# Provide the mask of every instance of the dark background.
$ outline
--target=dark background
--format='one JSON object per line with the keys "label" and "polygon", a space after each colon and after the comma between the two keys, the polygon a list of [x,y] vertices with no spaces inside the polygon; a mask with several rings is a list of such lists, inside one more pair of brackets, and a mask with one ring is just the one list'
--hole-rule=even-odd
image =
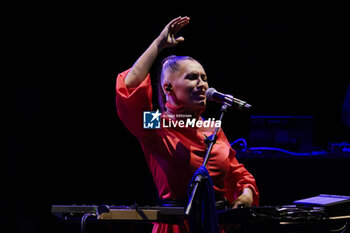
{"label": "dark background", "polygon": [[[50,208],[51,204],[131,204],[135,201],[141,205],[155,205],[157,195],[137,140],[126,130],[118,118],[115,107],[115,79],[118,73],[128,69],[172,18],[182,15],[191,17],[190,24],[178,34],[185,37],[185,42],[162,53],[150,73],[155,81],[160,60],[171,54],[192,56],[200,61],[206,69],[210,85],[225,93],[230,93],[245,100],[255,108],[249,112],[231,111],[225,115],[223,127],[230,142],[240,137],[248,137],[251,115],[308,115],[314,117],[314,133],[313,144],[315,149],[327,149],[329,142],[349,141],[349,130],[341,121],[342,105],[349,82],[349,16],[343,5],[258,5],[245,6],[212,4],[198,7],[180,6],[140,6],[135,3],[125,7],[116,4],[48,5],[24,5],[6,8],[10,13],[5,21],[4,46],[6,61],[2,89],[4,115],[3,130],[5,135],[2,160],[3,194],[2,202],[7,210],[8,225],[15,227],[21,232],[39,232],[51,222]],[[256,178],[261,192],[261,205],[289,204],[296,199],[324,193],[350,195],[347,185],[349,160],[302,160],[242,160],[243,163]],[[210,103],[206,116],[217,117],[218,104]]]}

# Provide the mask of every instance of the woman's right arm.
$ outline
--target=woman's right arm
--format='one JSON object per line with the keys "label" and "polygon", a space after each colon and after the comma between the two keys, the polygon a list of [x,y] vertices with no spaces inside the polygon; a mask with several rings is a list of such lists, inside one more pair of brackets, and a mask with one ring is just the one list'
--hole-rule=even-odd
{"label": "woman's right arm", "polygon": [[168,23],[160,34],[139,58],[134,64],[126,76],[124,81],[127,88],[131,88],[136,87],[146,78],[149,72],[151,67],[160,51],[167,47],[171,47],[176,45],[181,42],[185,40],[182,36],[175,39],[175,36],[177,32],[189,23],[190,17],[177,17]]}

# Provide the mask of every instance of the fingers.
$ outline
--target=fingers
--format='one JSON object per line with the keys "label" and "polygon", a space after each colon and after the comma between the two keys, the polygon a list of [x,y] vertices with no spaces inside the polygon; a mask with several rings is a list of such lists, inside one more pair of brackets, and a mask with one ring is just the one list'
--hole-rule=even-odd
{"label": "fingers", "polygon": [[190,19],[190,18],[186,16],[184,17],[178,17],[173,20],[169,23],[169,29],[171,32],[171,33],[175,34],[182,28],[188,24]]}
{"label": "fingers", "polygon": [[184,41],[185,39],[183,37],[179,37],[175,39],[176,43],[179,43]]}
{"label": "fingers", "polygon": [[180,23],[184,21],[189,21],[190,19],[190,18],[186,16],[184,17],[178,16],[180,17],[175,18],[168,23],[168,26],[173,25],[177,23]]}
{"label": "fingers", "polygon": [[187,22],[184,22],[180,24],[175,26],[174,29],[174,34],[175,34],[189,23],[189,21],[185,21]]}
{"label": "fingers", "polygon": [[180,16],[176,18],[175,18],[168,23],[167,26],[169,27],[175,23],[177,21],[183,17]]}
{"label": "fingers", "polygon": [[232,209],[238,208],[238,206],[244,204],[242,202],[238,201],[237,201],[233,203]]}

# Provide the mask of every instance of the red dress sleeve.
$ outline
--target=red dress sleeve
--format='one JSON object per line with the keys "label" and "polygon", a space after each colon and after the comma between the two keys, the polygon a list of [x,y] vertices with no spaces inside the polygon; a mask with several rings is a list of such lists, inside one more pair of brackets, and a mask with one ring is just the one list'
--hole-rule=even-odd
{"label": "red dress sleeve", "polygon": [[253,201],[252,206],[258,206],[259,202],[259,194],[254,177],[248,171],[244,166],[244,165],[239,163],[235,157],[236,152],[232,149],[230,149],[229,161],[229,169],[228,174],[225,180],[226,193],[226,197],[231,203],[237,198],[241,195],[243,188],[250,188],[253,192]]}
{"label": "red dress sleeve", "polygon": [[148,74],[146,78],[135,88],[127,88],[125,84],[124,80],[130,69],[119,74],[116,81],[116,105],[118,116],[125,126],[132,134],[138,138],[142,137],[143,133],[143,111],[152,111],[152,89],[150,75]]}

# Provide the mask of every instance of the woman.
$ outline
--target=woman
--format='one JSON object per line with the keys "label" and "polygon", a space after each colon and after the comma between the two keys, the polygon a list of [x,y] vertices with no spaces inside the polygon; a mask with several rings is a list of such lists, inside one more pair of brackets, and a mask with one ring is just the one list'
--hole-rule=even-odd
{"label": "woman", "polygon": [[[143,111],[152,111],[152,90],[149,71],[159,53],[165,48],[175,46],[179,43],[184,41],[183,37],[175,38],[176,33],[190,22],[190,17],[178,17],[169,22],[160,34],[135,63],[132,68],[118,75],[116,87],[117,96],[116,101],[118,114],[121,120],[131,133],[138,138],[143,150],[148,165],[159,193],[159,199],[165,203],[185,201],[187,197],[188,186],[196,169],[202,165],[206,149],[205,138],[213,133],[212,128],[194,127],[162,127],[158,129],[143,129],[142,121]],[[159,84],[159,100],[162,111],[161,120],[178,122],[180,118],[194,118],[198,121],[202,121],[201,115],[206,107],[206,98],[205,93],[208,88],[207,76],[204,69],[200,63],[191,57],[184,57],[170,56],[163,61]],[[225,199],[235,208],[239,205],[249,206],[258,204],[258,191],[253,176],[235,159],[235,152],[231,147],[224,133],[221,129],[218,134],[217,141],[213,148],[207,165],[207,169],[213,182],[215,195],[218,200]],[[186,222],[177,225],[167,224],[155,224],[152,232],[188,232],[188,224]]]}

